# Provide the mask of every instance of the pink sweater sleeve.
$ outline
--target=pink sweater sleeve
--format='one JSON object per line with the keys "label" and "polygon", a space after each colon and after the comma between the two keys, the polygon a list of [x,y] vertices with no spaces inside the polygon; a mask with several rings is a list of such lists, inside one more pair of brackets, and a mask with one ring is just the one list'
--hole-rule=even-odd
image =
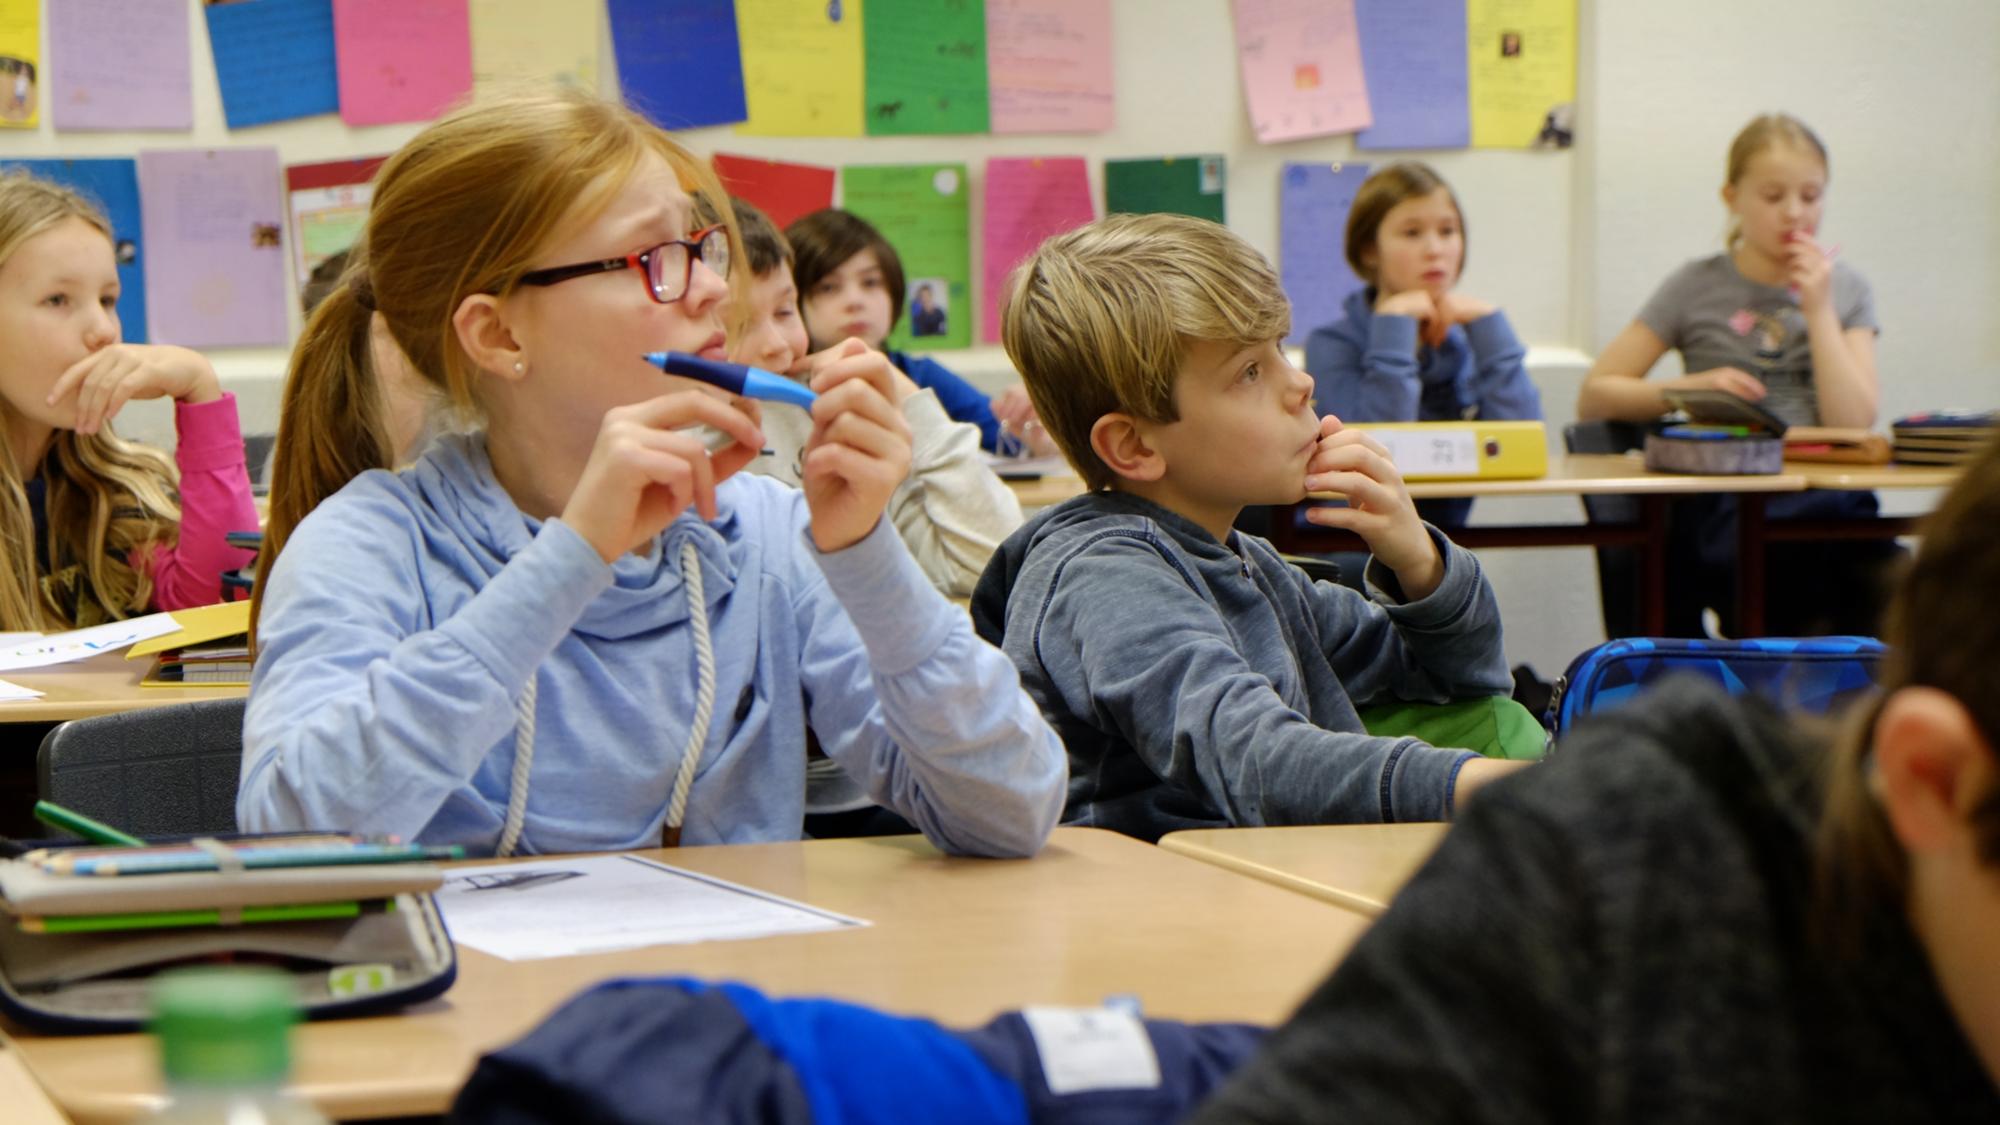
{"label": "pink sweater sleeve", "polygon": [[172,610],[211,604],[222,600],[221,578],[224,573],[250,564],[254,553],[226,545],[224,537],[227,532],[257,530],[260,525],[250,486],[234,396],[226,391],[218,400],[201,404],[176,403],[175,416],[178,439],[175,456],[180,473],[181,524],[176,546],[154,552],[150,567],[154,610]]}

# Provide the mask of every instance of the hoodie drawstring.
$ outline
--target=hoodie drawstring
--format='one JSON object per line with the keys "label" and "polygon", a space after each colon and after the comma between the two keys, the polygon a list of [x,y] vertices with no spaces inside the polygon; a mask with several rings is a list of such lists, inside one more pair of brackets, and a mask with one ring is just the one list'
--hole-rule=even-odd
{"label": "hoodie drawstring", "polygon": [[[696,660],[697,700],[689,737],[668,803],[662,838],[663,847],[678,847],[687,801],[710,725],[715,691],[715,671],[699,555],[693,540],[683,540],[680,557],[687,594]],[[506,818],[496,854],[503,857],[515,854],[524,824],[535,736],[536,676],[530,676],[518,705],[514,764],[510,778]]]}

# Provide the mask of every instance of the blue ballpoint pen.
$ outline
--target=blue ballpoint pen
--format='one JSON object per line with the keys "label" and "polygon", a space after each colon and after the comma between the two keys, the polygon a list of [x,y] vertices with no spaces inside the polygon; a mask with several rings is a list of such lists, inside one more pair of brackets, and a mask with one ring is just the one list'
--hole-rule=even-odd
{"label": "blue ballpoint pen", "polygon": [[667,373],[692,378],[746,397],[790,404],[810,409],[816,400],[815,392],[795,380],[761,369],[744,365],[705,359],[680,351],[645,353],[644,360]]}

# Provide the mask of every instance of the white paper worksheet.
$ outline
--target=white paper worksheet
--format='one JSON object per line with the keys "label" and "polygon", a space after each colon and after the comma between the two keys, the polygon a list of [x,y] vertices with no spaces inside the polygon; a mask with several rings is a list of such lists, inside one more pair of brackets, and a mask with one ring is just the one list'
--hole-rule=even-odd
{"label": "white paper worksheet", "polygon": [[37,636],[31,635],[0,634],[0,638],[14,638],[13,642],[0,648],[0,670],[37,668],[86,659],[104,652],[126,648],[137,642],[177,631],[181,627],[170,613],[157,613],[61,633]]}
{"label": "white paper worksheet", "polygon": [[450,869],[435,897],[455,941],[508,960],[527,960],[605,952],[654,945],[749,938],[866,926],[865,922],[704,875],[624,854]]}

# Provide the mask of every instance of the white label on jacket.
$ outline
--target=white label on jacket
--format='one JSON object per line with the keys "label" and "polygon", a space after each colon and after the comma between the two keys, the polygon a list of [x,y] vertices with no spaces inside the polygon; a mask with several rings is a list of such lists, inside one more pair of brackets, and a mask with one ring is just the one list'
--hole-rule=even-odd
{"label": "white label on jacket", "polygon": [[1158,1087],[1160,1083],[1160,1067],[1142,1020],[1132,1013],[1101,1008],[1028,1007],[1020,1011],[1036,1041],[1042,1067],[1050,1092],[1060,1095],[1103,1089]]}

